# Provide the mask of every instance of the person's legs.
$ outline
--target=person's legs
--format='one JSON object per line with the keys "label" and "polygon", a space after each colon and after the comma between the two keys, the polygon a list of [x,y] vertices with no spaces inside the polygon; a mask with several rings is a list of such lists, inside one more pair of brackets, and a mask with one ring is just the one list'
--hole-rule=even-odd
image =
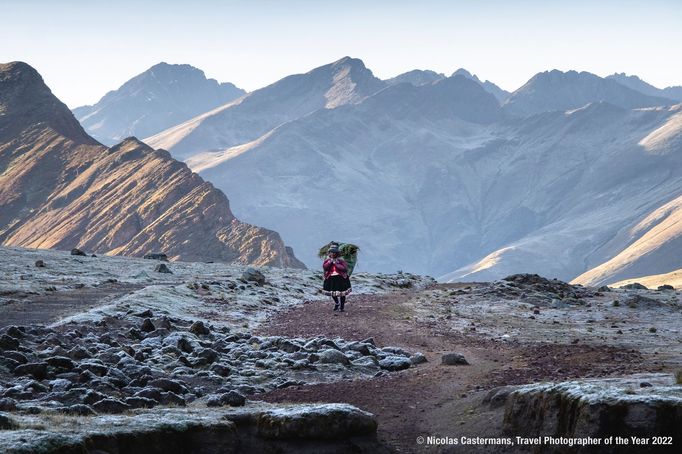
{"label": "person's legs", "polygon": [[345,295],[340,297],[340,311],[344,311],[344,308],[346,300],[346,296]]}
{"label": "person's legs", "polygon": [[[334,310],[335,311],[339,310],[339,297],[335,295],[332,296],[332,297],[335,303]],[[342,301],[346,300],[344,299],[346,298],[342,297]],[[342,305],[341,307],[343,307]]]}

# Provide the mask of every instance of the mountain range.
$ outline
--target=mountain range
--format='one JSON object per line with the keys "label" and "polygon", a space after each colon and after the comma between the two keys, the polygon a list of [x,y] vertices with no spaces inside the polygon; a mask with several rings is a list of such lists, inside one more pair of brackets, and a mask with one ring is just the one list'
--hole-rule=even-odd
{"label": "mountain range", "polygon": [[612,79],[600,77],[590,73],[573,71],[563,72],[554,70],[540,73],[531,78],[527,83],[510,95],[503,105],[505,111],[518,116],[528,116],[550,111],[564,111],[581,107],[591,102],[605,101],[619,107],[628,109],[675,104],[674,100],[658,96],[650,96],[623,85]]}
{"label": "mountain range", "polygon": [[232,213],[226,196],[163,150],[154,150],[131,136],[112,148],[104,147],[87,134],[66,106],[54,96],[36,71],[24,62],[0,64],[0,244],[38,248],[70,249],[76,247],[92,252],[140,256],[150,252],[163,252],[173,259],[232,262],[295,267],[303,267],[276,232],[240,222]]}
{"label": "mountain range", "polygon": [[[439,276],[443,280],[492,279],[520,271],[539,272],[595,285],[647,271],[666,273],[677,259],[665,246],[658,251],[669,259],[646,260],[652,248],[643,249],[635,244],[646,231],[634,227],[682,193],[682,182],[675,175],[680,133],[676,126],[679,107],[673,99],[645,94],[612,80],[587,73],[551,71],[538,74],[510,95],[491,93],[491,88],[463,69],[449,77],[430,71],[412,71],[382,83],[357,59],[346,58],[301,75],[293,76],[245,96],[278,101],[257,112],[271,112],[269,124],[239,139],[218,141],[244,132],[244,128],[234,129],[235,124],[251,122],[255,113],[232,103],[154,136],[147,142],[165,148],[233,197],[233,209],[247,220],[278,230],[310,266],[316,266],[315,248],[334,237],[363,244],[365,267],[376,270],[402,269]],[[353,87],[352,102],[309,103],[307,109],[294,110],[303,101],[330,91],[341,80],[329,73],[346,75],[342,86]],[[630,262],[614,265],[609,263],[631,247],[643,251]],[[295,97],[279,87],[293,78],[298,82]],[[311,81],[327,81],[311,84],[309,91],[301,87]],[[217,116],[225,111],[228,123]]]}
{"label": "mountain range", "polygon": [[102,143],[108,145],[113,145],[130,136],[147,137],[242,96],[246,92],[230,83],[219,83],[215,80],[206,78],[203,71],[186,64],[168,64],[163,62],[153,66],[125,83],[119,88],[106,94],[94,105],[75,108],[73,113],[88,133]]}
{"label": "mountain range", "polygon": [[[390,85],[394,85],[400,83],[408,83],[417,86],[433,83],[446,78],[444,74],[435,72],[430,70],[412,70],[385,81]],[[510,93],[489,81],[481,81],[477,76],[462,68],[460,68],[453,73],[452,76],[461,75],[478,83],[485,90],[493,95],[501,104],[507,99]]]}
{"label": "mountain range", "polygon": [[650,96],[663,97],[682,102],[682,86],[673,86],[660,89],[642,80],[637,75],[631,75],[629,76],[624,73],[616,73],[606,77],[625,86],[642,93]]}
{"label": "mountain range", "polygon": [[149,147],[166,150],[230,197],[232,209],[243,220],[278,231],[308,266],[318,267],[317,248],[330,240],[350,241],[361,245],[360,267],[377,271],[403,270],[436,276],[445,281],[496,279],[517,272],[533,272],[585,284],[601,284],[643,275],[666,273],[682,267],[675,247],[682,236],[676,227],[681,196],[682,108],[672,90],[648,91],[614,77],[602,78],[591,73],[551,71],[539,73],[512,94],[461,69],[449,76],[426,70],[414,70],[382,82],[358,58],[346,58],[281,80],[211,109],[143,140]]}
{"label": "mountain range", "polygon": [[321,67],[307,73],[289,76],[273,84],[250,93],[241,98],[146,139],[146,143],[155,148],[162,148],[173,152],[174,157],[184,159],[202,151],[223,149],[248,142],[257,139],[283,123],[299,118],[323,108],[331,108],[359,102],[383,88],[386,84],[374,76],[360,60],[346,57],[338,61]]}

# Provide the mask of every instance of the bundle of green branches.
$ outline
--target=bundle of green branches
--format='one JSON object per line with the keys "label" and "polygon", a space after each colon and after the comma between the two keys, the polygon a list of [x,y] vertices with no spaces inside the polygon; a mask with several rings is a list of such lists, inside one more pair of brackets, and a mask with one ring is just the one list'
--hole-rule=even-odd
{"label": "bundle of green branches", "polygon": [[341,243],[332,241],[320,248],[318,255],[323,259],[327,257],[329,249],[333,243],[334,244],[338,245],[340,256],[347,262],[348,266],[348,272],[349,276],[351,275],[357,262],[357,255],[359,248],[357,245],[349,243]]}

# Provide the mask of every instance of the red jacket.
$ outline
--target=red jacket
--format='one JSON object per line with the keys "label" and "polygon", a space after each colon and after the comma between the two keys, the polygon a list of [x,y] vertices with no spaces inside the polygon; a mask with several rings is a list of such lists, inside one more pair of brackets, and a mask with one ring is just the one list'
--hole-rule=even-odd
{"label": "red jacket", "polygon": [[[336,267],[337,272],[344,278],[348,278],[347,269],[348,269],[347,264],[342,258],[337,258]],[[332,266],[333,264],[332,259],[328,258],[323,263],[324,279],[328,279],[331,275],[332,271]]]}

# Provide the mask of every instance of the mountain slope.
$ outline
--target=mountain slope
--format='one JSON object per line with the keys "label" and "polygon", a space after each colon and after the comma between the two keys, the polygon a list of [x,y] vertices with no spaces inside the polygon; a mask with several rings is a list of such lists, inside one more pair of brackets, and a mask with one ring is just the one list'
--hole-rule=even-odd
{"label": "mountain slope", "polygon": [[642,80],[638,77],[634,75],[628,76],[624,73],[616,73],[605,78],[615,81],[625,86],[649,96],[663,97],[672,99],[678,101],[682,101],[682,86],[673,86],[660,89]]}
{"label": "mountain slope", "polygon": [[[551,218],[546,219],[538,228],[492,252],[482,259],[443,276],[443,280],[487,279],[514,272],[533,271],[568,279],[581,275],[574,282],[588,284],[599,284],[625,276],[616,268],[602,272],[602,264],[622,255],[631,255],[626,251],[642,234],[654,225],[645,220],[661,206],[675,200],[682,192],[682,178],[678,177],[682,166],[680,145],[666,146],[680,143],[680,132],[661,149],[643,147],[647,138],[677,121],[680,106],[630,111],[601,104],[565,114],[544,114],[566,119],[574,117],[570,128],[559,134],[554,133],[549,142],[543,145],[547,153],[556,157],[537,157],[550,179],[551,185],[539,184],[529,199],[556,197]],[[656,260],[648,260],[645,251],[631,261],[632,270],[674,269],[682,264],[669,247],[664,247]],[[650,250],[665,245],[661,237],[649,244]],[[679,232],[668,231],[670,241],[679,241]],[[555,171],[546,167],[550,161],[558,166]],[[541,134],[534,141],[549,139]]]}
{"label": "mountain slope", "polygon": [[148,144],[154,148],[168,149],[177,159],[184,159],[199,152],[227,148],[254,140],[281,124],[301,117],[323,108],[331,109],[346,104],[354,104],[382,89],[386,84],[377,78],[366,68],[361,60],[346,57],[335,62],[315,69],[307,73],[289,76],[271,85],[250,93],[236,101],[199,116],[144,140]]}
{"label": "mountain slope", "polygon": [[129,136],[147,137],[242,96],[246,92],[229,83],[219,83],[213,79],[207,79],[202,71],[189,65],[173,65],[165,63],[159,63],[133,78],[117,89],[108,93],[94,105],[79,107],[73,110],[74,114],[90,135],[107,145],[112,145]]}
{"label": "mountain slope", "polygon": [[363,246],[362,267],[385,271],[403,269],[440,276],[447,280],[496,279],[515,272],[538,272],[569,280],[617,255],[629,242],[617,233],[633,227],[651,211],[675,198],[682,189],[682,164],[679,160],[676,108],[625,109],[601,101],[570,112],[550,112],[524,119],[504,118],[494,97],[463,75],[424,86],[398,84],[385,89],[357,104],[318,112],[283,125],[256,140],[222,151],[195,156],[187,163],[207,179],[234,196],[234,209],[242,218],[281,231],[297,250],[311,250],[302,260],[315,265],[314,247],[336,237]]}
{"label": "mountain slope", "polygon": [[197,260],[212,260],[282,266],[301,266],[290,249],[285,247],[277,233],[240,222],[232,215],[226,196],[164,151],[155,151],[132,137],[108,150],[88,136],[66,107],[54,97],[37,72],[25,63],[0,64],[0,244],[16,246],[67,249],[78,247],[94,252],[137,255],[161,250],[174,259]]}
{"label": "mountain slope", "polygon": [[306,252],[301,259],[309,265],[319,265],[314,248],[332,239],[355,242],[362,247],[360,266],[364,269],[388,271],[403,269],[422,273],[449,266],[452,252],[443,246],[459,234],[462,221],[458,219],[458,199],[453,192],[460,186],[459,177],[469,171],[457,168],[457,153],[491,140],[489,129],[501,118],[499,103],[476,83],[461,76],[418,87],[407,84],[392,85],[358,104],[320,111],[283,125],[256,141],[221,152],[204,154],[188,161],[189,165],[220,188],[234,192],[234,210],[242,216],[272,228],[276,226],[294,247]]}
{"label": "mountain slope", "polygon": [[[608,260],[578,276],[574,281],[581,284],[598,285],[649,274],[657,274],[666,273],[681,267],[682,261],[677,252],[682,244],[682,196],[678,196],[672,200],[652,210],[635,225],[625,231],[619,232],[619,240],[627,245],[620,252]],[[676,152],[682,151],[682,145],[678,145]],[[682,137],[678,137],[678,143],[682,144]]]}
{"label": "mountain slope", "polygon": [[616,282],[610,282],[609,285],[613,287],[619,287],[637,282],[651,289],[655,289],[660,286],[665,285],[669,285],[678,290],[682,288],[682,269],[677,269],[668,273],[635,277]]}
{"label": "mountain slope", "polygon": [[550,111],[563,111],[580,108],[589,103],[603,101],[627,109],[656,106],[673,105],[675,101],[665,98],[648,96],[625,86],[611,79],[604,79],[590,73],[572,71],[564,72],[553,70],[537,74],[523,86],[511,94],[502,107],[505,111],[514,115],[527,116]]}

